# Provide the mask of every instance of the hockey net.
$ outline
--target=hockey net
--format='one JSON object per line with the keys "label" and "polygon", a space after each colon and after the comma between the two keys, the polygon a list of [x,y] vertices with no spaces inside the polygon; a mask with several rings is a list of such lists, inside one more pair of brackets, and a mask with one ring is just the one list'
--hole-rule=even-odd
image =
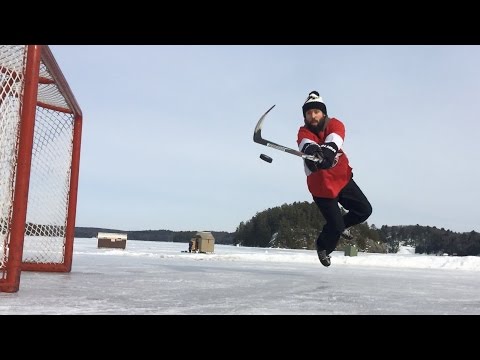
{"label": "hockey net", "polygon": [[0,291],[11,292],[18,291],[21,270],[67,272],[71,271],[77,195],[82,116],[81,111],[65,79],[48,46],[32,45],[0,45]]}

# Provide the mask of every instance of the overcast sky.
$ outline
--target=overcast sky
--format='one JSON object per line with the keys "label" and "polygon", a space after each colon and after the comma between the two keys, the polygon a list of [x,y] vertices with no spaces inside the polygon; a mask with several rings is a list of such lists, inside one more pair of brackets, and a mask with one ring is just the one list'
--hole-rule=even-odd
{"label": "overcast sky", "polygon": [[[477,206],[480,202],[478,157],[480,153],[478,97],[480,93],[480,46],[386,46],[382,45],[362,46],[245,46],[164,46],[52,45],[51,49],[82,109],[84,116],[77,215],[76,225],[129,230],[149,229],[235,231],[240,222],[247,222],[258,212],[287,203],[312,200],[307,188],[302,159],[253,143],[252,136],[257,120],[271,105],[277,104],[265,121],[263,132],[265,138],[296,149],[297,130],[303,123],[301,107],[310,90],[318,90],[325,101],[329,115],[343,121],[346,126],[345,151],[349,156],[356,180],[373,205],[373,214],[367,223],[377,225],[427,225],[459,231],[480,231]],[[262,152],[274,159],[271,165],[258,158]]]}

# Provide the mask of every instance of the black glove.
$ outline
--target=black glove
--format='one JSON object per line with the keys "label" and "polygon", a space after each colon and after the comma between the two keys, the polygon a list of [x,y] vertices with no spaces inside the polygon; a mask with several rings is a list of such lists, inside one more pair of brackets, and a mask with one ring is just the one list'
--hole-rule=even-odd
{"label": "black glove", "polygon": [[302,152],[308,155],[314,156],[320,159],[319,161],[314,161],[306,159],[304,160],[307,167],[311,172],[314,172],[320,169],[321,169],[320,165],[323,160],[322,150],[320,146],[318,144],[314,143],[308,143],[303,147]]}
{"label": "black glove", "polygon": [[305,163],[309,170],[313,172],[323,169],[327,169],[332,167],[334,163],[335,157],[338,151],[337,145],[333,142],[329,142],[321,145],[314,143],[309,143],[304,146],[303,151],[306,155],[312,155],[320,159],[318,162],[313,161],[311,160],[305,159]]}
{"label": "black glove", "polygon": [[328,142],[330,143],[325,143],[320,146],[323,159],[323,161],[317,166],[321,169],[326,169],[330,168],[334,165],[335,157],[338,151],[338,149],[337,145],[333,142]]}

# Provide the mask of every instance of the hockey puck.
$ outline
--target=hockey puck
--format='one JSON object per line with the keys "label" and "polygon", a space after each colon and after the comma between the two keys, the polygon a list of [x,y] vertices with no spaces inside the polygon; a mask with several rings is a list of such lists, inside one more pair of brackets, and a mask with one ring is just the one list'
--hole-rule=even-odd
{"label": "hockey puck", "polygon": [[264,154],[260,154],[260,158],[265,161],[269,163],[272,163],[273,159],[270,157]]}

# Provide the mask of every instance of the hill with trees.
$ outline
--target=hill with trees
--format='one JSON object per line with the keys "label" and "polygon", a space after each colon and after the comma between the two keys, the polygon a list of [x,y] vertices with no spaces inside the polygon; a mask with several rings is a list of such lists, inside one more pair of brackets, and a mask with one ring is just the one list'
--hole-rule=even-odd
{"label": "hill with trees", "polygon": [[[314,202],[296,202],[289,205],[285,204],[279,207],[271,208],[258,213],[249,221],[241,223],[234,234],[234,245],[238,244],[243,246],[264,247],[274,247],[298,249],[315,249],[315,241],[324,225],[325,221]],[[355,238],[350,241],[342,239],[337,246],[337,250],[343,250],[346,245],[356,245],[361,251],[386,252],[386,244],[382,243],[379,233],[375,227],[370,228],[366,222],[357,226],[351,230]]]}
{"label": "hill with trees", "polygon": [[[355,245],[359,250],[367,252],[397,252],[400,245],[414,246],[417,253],[434,254],[444,254],[464,256],[480,256],[480,234],[474,231],[467,233],[457,233],[443,228],[439,229],[435,227],[415,225],[391,226],[384,225],[380,229],[365,222],[351,228],[353,240],[341,239],[336,250],[344,250],[347,245]],[[258,213],[249,221],[240,223],[233,237],[233,243],[245,246],[315,249],[315,241],[323,226],[326,222],[314,202],[296,202],[289,205],[285,204],[279,207],[274,207]]]}

